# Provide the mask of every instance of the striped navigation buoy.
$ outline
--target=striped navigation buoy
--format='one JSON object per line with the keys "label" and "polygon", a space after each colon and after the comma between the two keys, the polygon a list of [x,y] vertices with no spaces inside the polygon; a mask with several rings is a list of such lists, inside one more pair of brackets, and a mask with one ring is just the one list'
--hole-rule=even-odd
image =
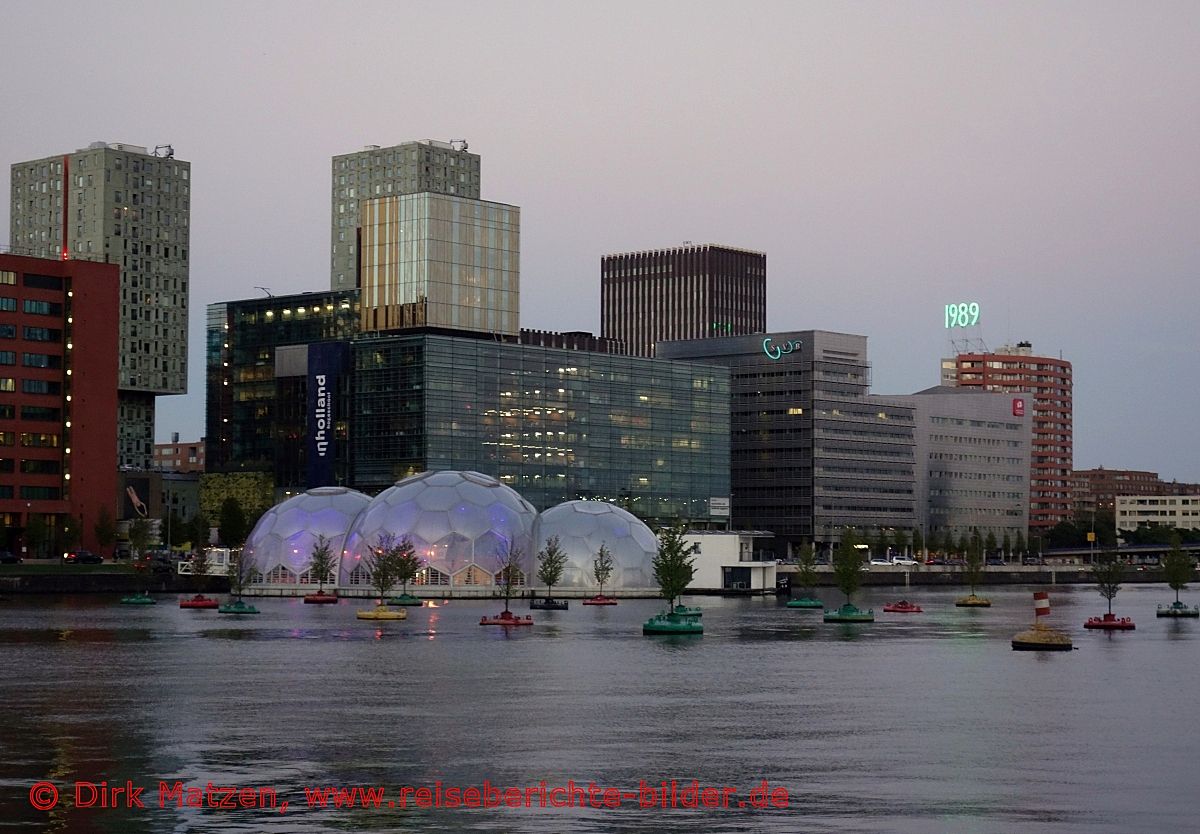
{"label": "striped navigation buoy", "polygon": [[1049,593],[1043,591],[1034,592],[1035,623],[1032,628],[1015,636],[1012,640],[1012,649],[1020,651],[1070,651],[1073,647],[1070,638],[1064,634],[1041,624],[1038,618],[1050,613]]}
{"label": "striped navigation buoy", "polygon": [[1048,592],[1042,591],[1033,593],[1034,601],[1035,616],[1038,617],[1050,614],[1050,604]]}

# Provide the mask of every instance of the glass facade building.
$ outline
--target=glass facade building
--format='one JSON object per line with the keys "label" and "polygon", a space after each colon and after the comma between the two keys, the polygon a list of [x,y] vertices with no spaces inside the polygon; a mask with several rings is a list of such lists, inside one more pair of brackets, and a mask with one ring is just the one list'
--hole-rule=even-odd
{"label": "glass facade building", "polygon": [[[729,370],[706,363],[677,362],[526,344],[495,334],[426,329],[387,333],[361,333],[357,292],[332,292],[265,298],[209,305],[207,466],[210,472],[271,472],[277,497],[316,487],[339,484],[374,494],[411,475],[430,470],[476,471],[499,479],[540,509],[582,498],[609,500],[649,522],[708,522],[709,498],[729,496]],[[313,468],[322,419],[333,460],[326,468]],[[321,406],[316,385],[323,385],[329,400]]]}
{"label": "glass facade building", "polygon": [[409,334],[356,340],[353,344],[354,410],[352,432],[353,484],[369,492],[424,470],[472,470],[491,475],[516,490],[540,510],[570,499],[591,498],[612,501],[646,520],[708,520],[708,498],[729,495],[729,375],[725,369],[697,363],[674,362],[507,343],[495,339],[434,334]]}
{"label": "glass facade building", "polygon": [[361,252],[362,330],[366,332],[425,326],[517,335],[519,331],[519,207],[428,192],[363,201],[361,211]]}

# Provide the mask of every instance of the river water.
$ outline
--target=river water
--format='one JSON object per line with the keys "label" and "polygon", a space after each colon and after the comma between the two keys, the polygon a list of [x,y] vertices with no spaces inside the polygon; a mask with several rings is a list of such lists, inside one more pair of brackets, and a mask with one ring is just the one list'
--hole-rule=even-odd
{"label": "river water", "polygon": [[[263,614],[242,619],[176,608],[172,597],[146,608],[120,607],[109,597],[16,597],[0,605],[0,708],[0,834],[15,831],[106,832],[976,832],[1191,832],[1197,827],[1194,775],[1200,740],[1195,718],[1200,621],[1155,619],[1155,605],[1174,598],[1164,586],[1123,587],[1113,610],[1138,622],[1134,633],[1087,633],[1081,623],[1106,607],[1093,587],[1053,588],[1051,624],[1072,634],[1077,651],[1051,654],[1012,652],[1008,640],[1032,621],[1032,588],[995,590],[989,610],[956,609],[953,590],[906,591],[926,614],[883,615],[881,605],[899,594],[894,588],[863,591],[854,601],[877,609],[872,625],[824,625],[819,613],[785,608],[774,599],[689,598],[704,607],[704,637],[648,638],[639,626],[661,603],[631,599],[614,608],[571,607],[568,612],[534,612],[535,626],[507,631],[477,625],[498,603],[454,600],[435,608],[411,609],[408,621],[377,624],[354,619],[361,602],[306,607],[297,600],[255,600]],[[540,807],[536,792],[530,808],[419,808],[400,788],[483,786],[580,785],[619,789],[620,807]],[[275,808],[192,808],[170,793],[160,808],[159,782],[275,789]],[[639,807],[668,782],[737,788],[726,809]],[[383,785],[382,808],[311,808],[303,789]],[[144,808],[76,807],[76,782],[142,786]],[[49,812],[30,807],[30,789],[38,781],[52,782],[61,798]],[[768,797],[787,806],[761,808],[764,779]],[[85,784],[80,801],[97,796]]]}

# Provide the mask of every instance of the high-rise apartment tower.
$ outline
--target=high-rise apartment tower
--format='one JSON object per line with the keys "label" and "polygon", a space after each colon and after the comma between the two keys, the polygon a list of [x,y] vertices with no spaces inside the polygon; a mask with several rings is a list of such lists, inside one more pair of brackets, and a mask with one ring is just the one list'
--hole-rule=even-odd
{"label": "high-rise apartment tower", "polygon": [[631,355],[652,357],[655,343],[661,341],[749,335],[766,331],[766,254],[717,245],[687,243],[677,248],[608,255],[601,259],[601,336],[623,341]]}
{"label": "high-rise apartment tower", "polygon": [[358,288],[359,221],[361,202],[367,199],[428,192],[473,199],[480,198],[480,156],[468,151],[466,141],[445,142],[425,140],[408,142],[385,148],[372,144],[360,151],[333,157],[331,185],[331,289],[338,291]]}
{"label": "high-rise apartment tower", "polygon": [[96,142],[76,152],[12,164],[10,239],[13,251],[43,257],[111,262],[120,266],[120,301],[118,367],[118,463],[125,468],[148,469],[153,459],[155,396],[187,392],[187,326],[189,286],[190,163],[175,158],[171,146],[157,146],[152,153],[146,147],[127,144]]}
{"label": "high-rise apartment tower", "polygon": [[[1032,398],[1033,418],[1031,457],[1029,526],[1032,533],[1045,532],[1062,521],[1073,519],[1073,438],[1072,364],[1064,359],[1034,355],[1031,342],[1020,342],[1015,345],[1005,345],[993,352],[967,352],[942,360],[942,384],[979,390],[1029,394]],[[1024,399],[1015,398],[1012,406],[1014,414],[1024,407]]]}

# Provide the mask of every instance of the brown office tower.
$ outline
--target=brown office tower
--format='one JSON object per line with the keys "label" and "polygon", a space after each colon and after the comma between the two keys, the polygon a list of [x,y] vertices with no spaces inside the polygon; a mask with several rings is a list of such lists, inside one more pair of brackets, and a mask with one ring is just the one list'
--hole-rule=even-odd
{"label": "brown office tower", "polygon": [[687,243],[676,248],[607,255],[601,260],[601,337],[623,341],[631,355],[653,357],[655,342],[746,335],[766,332],[766,257],[764,253],[716,245]]}

